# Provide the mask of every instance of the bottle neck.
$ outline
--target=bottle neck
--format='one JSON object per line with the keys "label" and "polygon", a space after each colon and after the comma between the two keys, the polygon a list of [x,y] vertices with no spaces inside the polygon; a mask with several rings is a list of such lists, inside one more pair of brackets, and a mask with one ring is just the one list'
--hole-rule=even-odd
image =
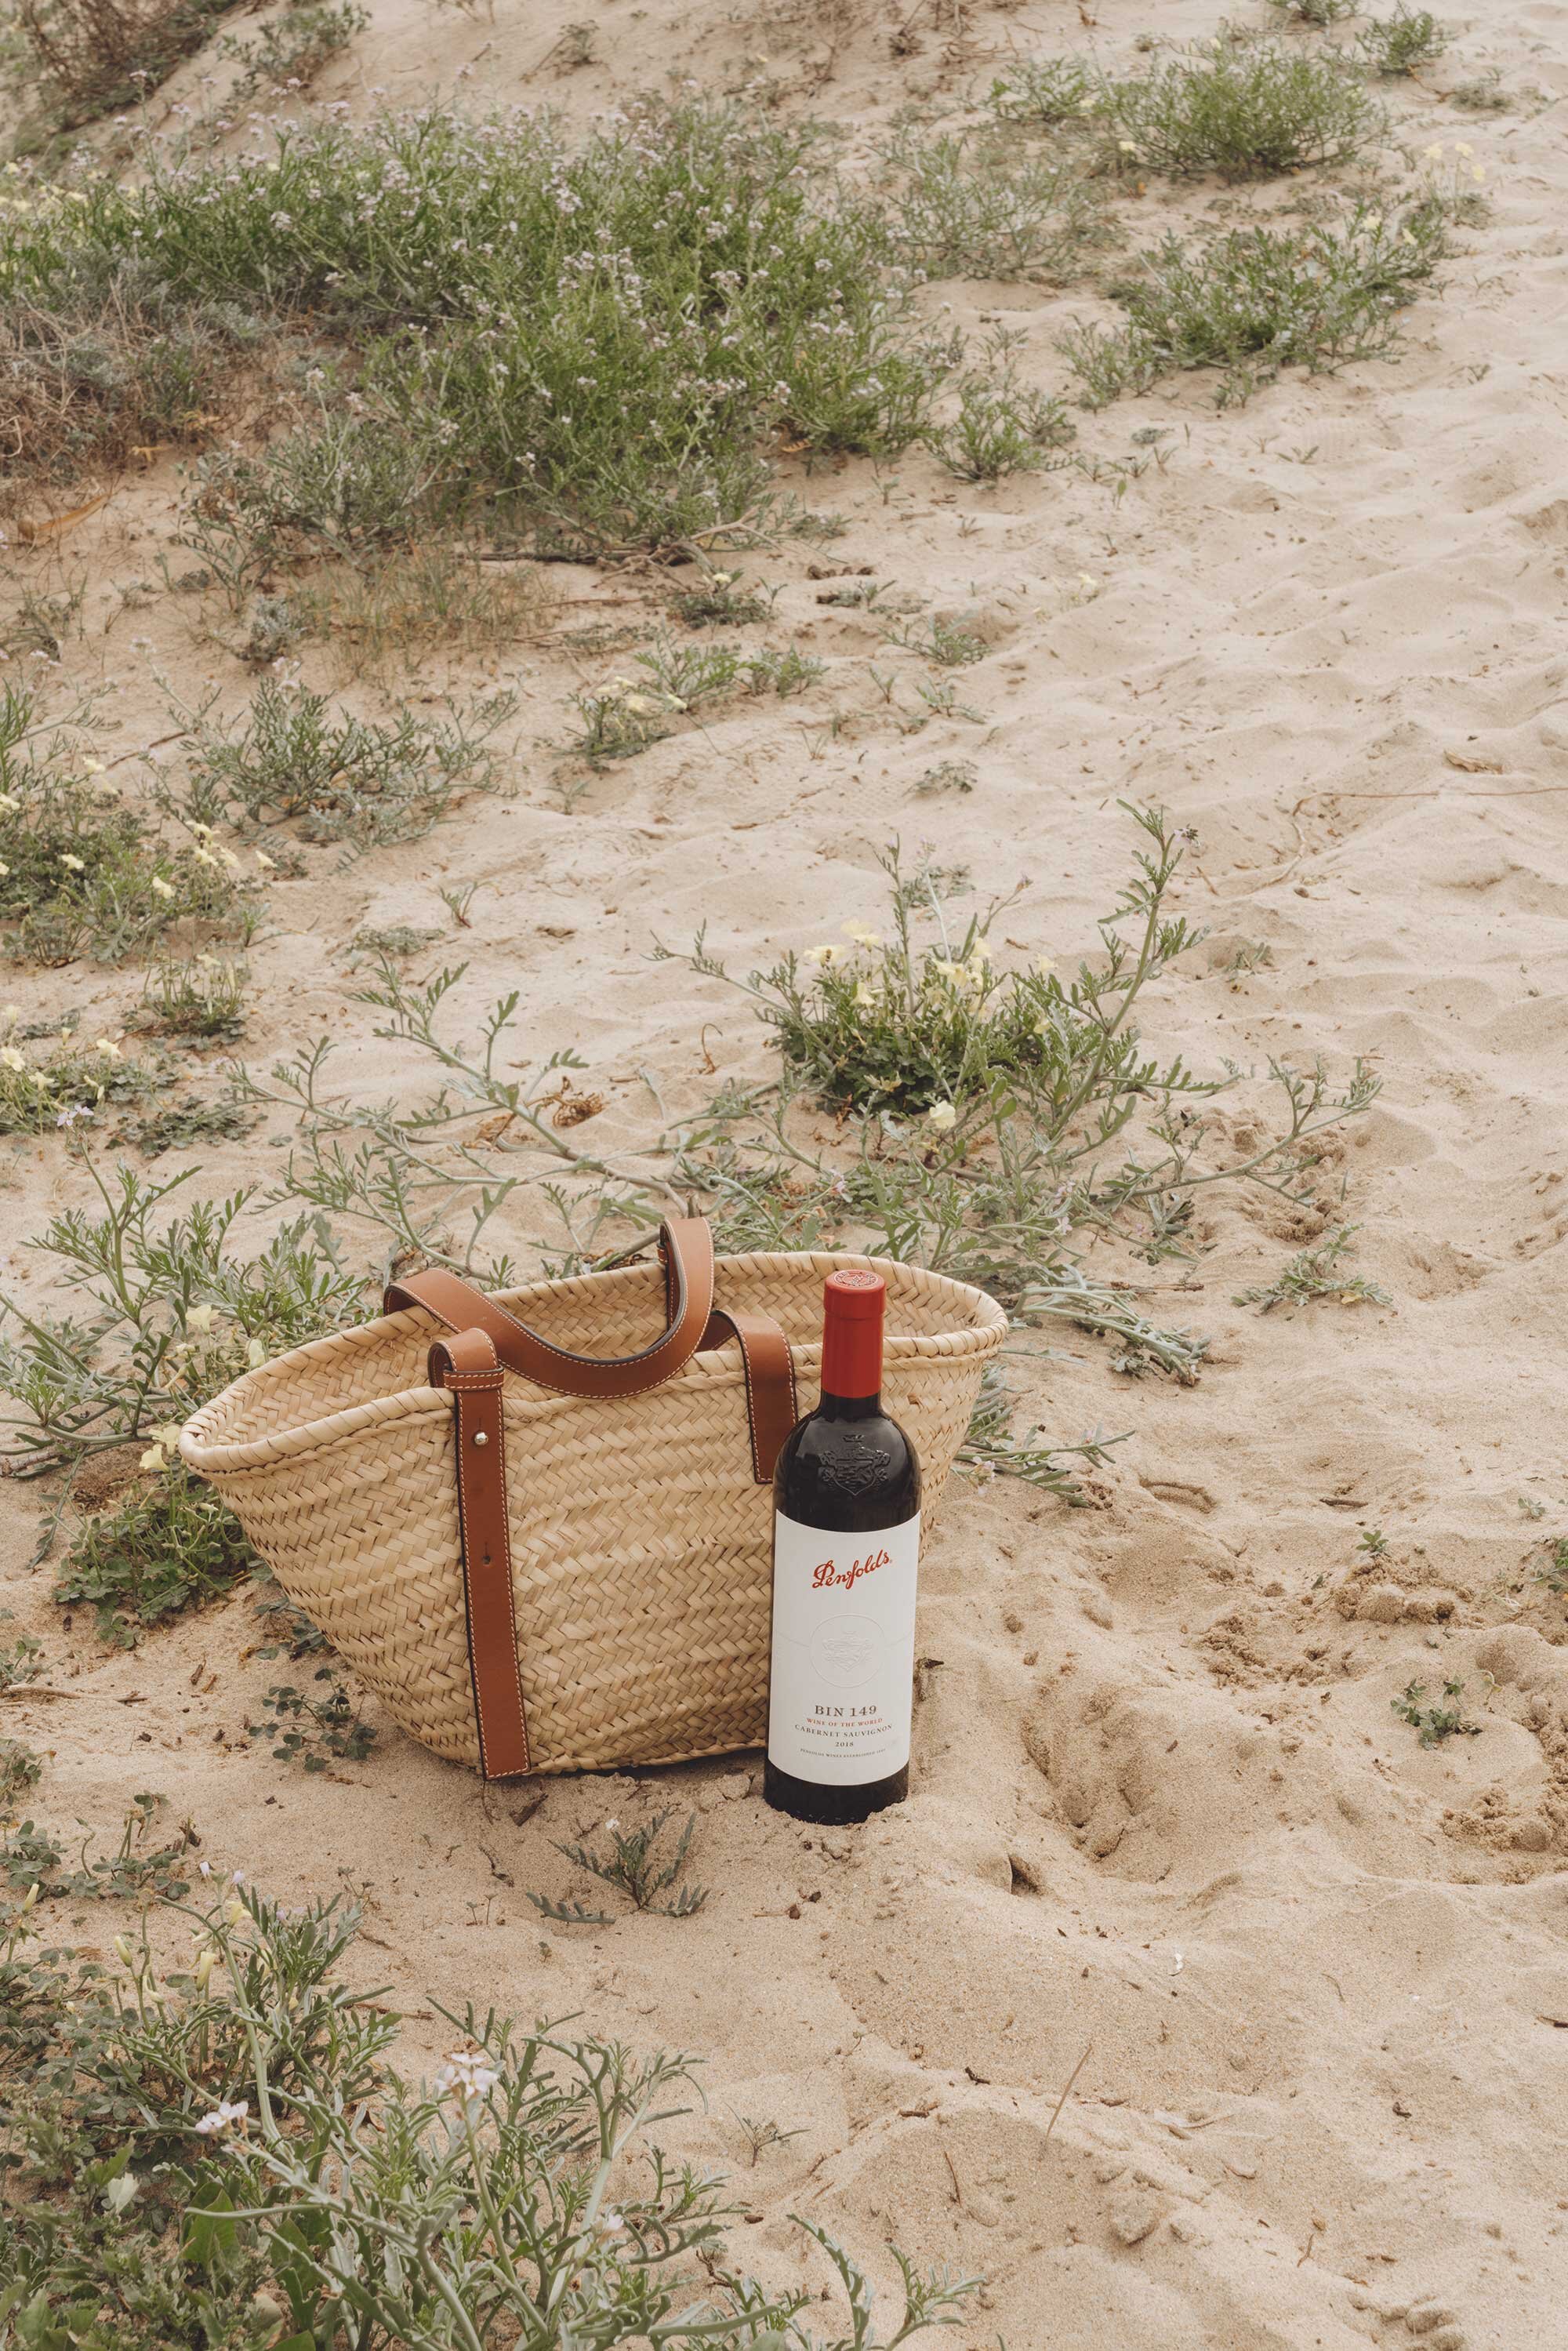
{"label": "bottle neck", "polygon": [[824,1390],[821,1396],[818,1410],[819,1416],[825,1420],[838,1422],[859,1421],[881,1416],[883,1408],[880,1391],[864,1395],[840,1396]]}

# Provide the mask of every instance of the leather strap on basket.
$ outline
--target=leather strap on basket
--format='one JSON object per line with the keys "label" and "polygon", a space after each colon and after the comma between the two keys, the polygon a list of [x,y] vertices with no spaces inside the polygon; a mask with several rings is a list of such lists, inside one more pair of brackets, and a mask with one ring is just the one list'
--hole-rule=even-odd
{"label": "leather strap on basket", "polygon": [[698,1349],[723,1345],[731,1335],[739,1343],[744,1366],[754,1480],[769,1482],[780,1447],[799,1416],[791,1355],[782,1330],[771,1317],[713,1306],[714,1260],[710,1229],[704,1218],[668,1219],[660,1228],[660,1246],[666,1291],[666,1329],[648,1348],[622,1358],[589,1357],[557,1347],[457,1276],[434,1268],[389,1285],[383,1297],[387,1312],[418,1305],[455,1332],[477,1331],[489,1337],[500,1364],[544,1387],[583,1396],[615,1396],[640,1394],[676,1374]]}
{"label": "leather strap on basket", "polygon": [[387,1312],[414,1305],[423,1307],[454,1330],[479,1329],[490,1335],[501,1364],[542,1386],[590,1398],[639,1394],[677,1373],[701,1345],[713,1307],[714,1261],[711,1234],[705,1218],[667,1219],[660,1228],[660,1251],[665,1272],[668,1319],[664,1332],[649,1347],[620,1359],[586,1356],[559,1348],[453,1274],[433,1269],[389,1285],[383,1296]]}
{"label": "leather strap on basket", "polygon": [[470,1667],[483,1776],[488,1780],[528,1773],[532,1764],[517,1655],[505,1468],[502,1393],[505,1374],[494,1343],[484,1331],[471,1329],[434,1343],[429,1352],[429,1384],[453,1394],[460,1536]]}

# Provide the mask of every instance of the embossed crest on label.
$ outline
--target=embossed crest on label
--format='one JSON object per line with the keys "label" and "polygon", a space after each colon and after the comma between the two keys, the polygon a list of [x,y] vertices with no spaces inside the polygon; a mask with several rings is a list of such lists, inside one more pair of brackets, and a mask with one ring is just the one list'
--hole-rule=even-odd
{"label": "embossed crest on label", "polygon": [[[777,1513],[775,1531],[768,1756],[775,1766],[799,1779],[828,1785],[854,1786],[888,1777],[902,1769],[909,1758],[920,1514],[894,1527],[857,1535],[823,1531]],[[880,1458],[869,1474],[880,1474]]]}
{"label": "embossed crest on label", "polygon": [[887,1447],[871,1442],[855,1432],[841,1439],[831,1453],[825,1452],[814,1458],[814,1471],[821,1484],[854,1498],[864,1493],[886,1473],[893,1458]]}

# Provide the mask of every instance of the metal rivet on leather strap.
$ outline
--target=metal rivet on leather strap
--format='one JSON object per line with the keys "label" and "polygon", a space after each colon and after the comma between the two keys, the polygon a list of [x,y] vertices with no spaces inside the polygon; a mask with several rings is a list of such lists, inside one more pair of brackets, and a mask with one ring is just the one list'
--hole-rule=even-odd
{"label": "metal rivet on leather strap", "polygon": [[487,1445],[488,1439],[486,1431],[480,1430],[474,1433],[473,1442],[476,1447],[483,1447]]}

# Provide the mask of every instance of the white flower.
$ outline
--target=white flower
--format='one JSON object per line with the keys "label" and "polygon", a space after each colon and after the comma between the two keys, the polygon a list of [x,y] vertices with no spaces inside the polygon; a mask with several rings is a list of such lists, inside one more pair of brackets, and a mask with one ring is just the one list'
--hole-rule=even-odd
{"label": "white flower", "polygon": [[434,2085],[437,2095],[444,2095],[455,2088],[465,2101],[483,2098],[496,2086],[499,2077],[497,2070],[486,2063],[483,2053],[458,2052],[451,2054],[436,2074]]}
{"label": "white flower", "polygon": [[814,966],[828,967],[842,959],[845,951],[835,943],[829,943],[813,947],[808,951],[805,961]]}
{"label": "white flower", "polygon": [[89,775],[98,775],[106,771],[103,763],[91,759],[84,759],[82,764],[84,772]]}
{"label": "white flower", "polygon": [[17,811],[22,804],[15,796],[6,793],[0,793],[0,811],[10,813]]}
{"label": "white flower", "polygon": [[197,2134],[209,2137],[216,2137],[234,2125],[244,2125],[249,2114],[248,2101],[222,2101],[217,2107],[198,2119],[193,2127]]}
{"label": "white flower", "polygon": [[874,947],[882,943],[882,934],[855,920],[845,921],[842,926],[844,933],[863,948]]}
{"label": "white flower", "polygon": [[152,876],[151,883],[151,889],[160,896],[165,899],[172,899],[176,894],[174,888],[167,881],[158,876]]}
{"label": "white flower", "polygon": [[207,1333],[212,1330],[215,1313],[215,1308],[210,1303],[192,1307],[186,1317],[187,1326],[199,1332]]}
{"label": "white flower", "polygon": [[0,1064],[14,1071],[22,1071],[26,1066],[25,1058],[17,1049],[8,1045],[0,1050]]}
{"label": "white flower", "polygon": [[0,878],[5,878],[9,876],[11,869],[3,862],[0,862]]}
{"label": "white flower", "polygon": [[120,1057],[120,1049],[118,1043],[107,1037],[101,1036],[95,1040],[95,1051],[107,1058],[117,1059]]}
{"label": "white flower", "polygon": [[209,1879],[213,1876],[212,1864],[206,1860],[203,1860],[198,1864],[199,1875],[204,1879]]}
{"label": "white flower", "polygon": [[263,852],[258,850],[255,853],[256,864],[264,871],[268,872],[276,870],[275,862]]}
{"label": "white flower", "polygon": [[61,862],[68,870],[76,872],[81,872],[86,871],[85,862],[68,852],[62,852]]}
{"label": "white flower", "polygon": [[955,1105],[948,1101],[931,1104],[925,1114],[927,1124],[938,1132],[948,1132],[956,1124],[956,1113]]}

